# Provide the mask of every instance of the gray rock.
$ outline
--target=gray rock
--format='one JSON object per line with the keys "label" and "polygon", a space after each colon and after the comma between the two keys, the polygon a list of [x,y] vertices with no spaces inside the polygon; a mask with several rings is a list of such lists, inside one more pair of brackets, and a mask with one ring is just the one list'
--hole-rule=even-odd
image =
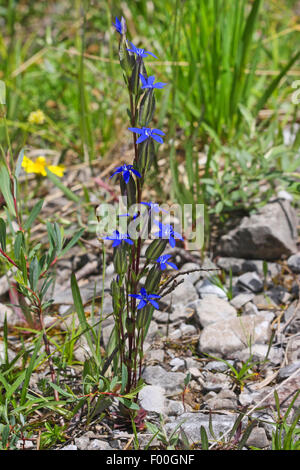
{"label": "gray rock", "polygon": [[261,427],[255,426],[252,430],[252,431],[246,443],[246,446],[250,447],[251,446],[253,447],[262,449],[268,447],[270,443],[267,437],[266,432],[263,427]]}
{"label": "gray rock", "polygon": [[[200,428],[203,426],[207,433],[209,439],[215,440],[214,436],[212,436],[210,432],[209,425],[210,417],[206,414],[199,412],[195,413],[185,413],[181,415],[175,419],[171,422],[166,424],[165,427],[169,436],[181,422],[182,424],[178,430],[178,434],[180,432],[180,428],[182,428],[186,435],[190,444],[198,443],[201,442]],[[211,416],[212,422],[212,427],[214,434],[218,437],[223,434],[232,429],[237,416],[236,414],[228,415],[215,414]]]}
{"label": "gray rock", "polygon": [[146,385],[139,393],[139,400],[141,407],[147,411],[150,411],[158,413],[163,413],[165,408],[165,401],[164,390],[161,386],[155,385]]}
{"label": "gray rock", "polygon": [[176,329],[170,333],[169,337],[174,340],[176,340],[182,337],[183,336],[191,336],[197,333],[197,329],[192,325],[188,324],[188,325],[183,323]]}
{"label": "gray rock", "polygon": [[17,316],[13,311],[12,308],[8,307],[5,305],[1,303],[0,304],[0,327],[3,327],[4,323],[5,315],[6,317],[8,326],[9,325],[10,326],[20,323],[20,321]]}
{"label": "gray rock", "polygon": [[227,299],[226,288],[224,285],[224,290],[211,282],[208,278],[203,281],[201,281],[196,284],[196,288],[198,292],[198,294],[202,297],[209,295],[214,295],[216,296]]}
{"label": "gray rock", "polygon": [[166,295],[162,300],[165,303],[174,307],[178,305],[185,306],[190,303],[199,298],[196,289],[191,281],[187,279],[183,283],[178,285],[172,293]]}
{"label": "gray rock", "polygon": [[169,363],[172,368],[172,372],[176,372],[178,370],[184,370],[185,368],[185,362],[184,360],[177,357],[173,359]]}
{"label": "gray rock", "polygon": [[238,227],[232,230],[221,238],[218,248],[218,252],[223,255],[249,259],[258,259],[273,260],[280,259],[282,255],[290,255],[297,252],[297,218],[295,210],[291,206],[289,201],[284,200],[282,201],[269,203],[262,208],[257,213],[253,214],[249,217],[244,217]]}
{"label": "gray rock", "polygon": [[234,297],[230,302],[231,305],[237,309],[238,309],[242,308],[245,304],[249,302],[254,298],[255,294],[251,292],[242,292]]}
{"label": "gray rock", "polygon": [[202,266],[200,266],[200,264],[189,262],[190,263],[185,263],[181,268],[180,270],[181,272],[186,271],[197,269],[199,269],[199,271],[192,272],[188,274],[183,275],[178,277],[178,280],[182,279],[187,280],[188,280],[194,284],[199,280],[201,276],[201,272],[200,270]]}
{"label": "gray rock", "polygon": [[234,307],[230,305],[228,301],[217,296],[212,294],[213,295],[206,296],[193,304],[196,308],[196,319],[200,326],[204,327],[210,324],[229,318],[236,317],[237,313]]}
{"label": "gray rock", "polygon": [[[262,260],[253,259],[249,260],[241,258],[229,257],[219,257],[217,263],[218,266],[228,273],[230,273],[230,268],[233,276],[238,276],[244,273],[249,272],[256,272],[261,275],[264,275],[264,269]],[[281,268],[279,264],[272,262],[267,262],[267,273],[271,276],[275,276],[279,274],[281,270]]]}
{"label": "gray rock", "polygon": [[232,383],[230,378],[226,375],[222,373],[218,372],[203,371],[202,377],[198,378],[198,380],[202,387],[203,392],[205,393],[210,392],[212,391],[217,393],[221,391],[221,390],[228,389],[231,387]]}
{"label": "gray rock", "polygon": [[76,450],[74,451],[78,450],[77,446],[73,444],[68,444],[70,445],[67,445],[61,448],[60,450],[65,450],[67,451],[72,450]]}
{"label": "gray rock", "polygon": [[243,312],[246,315],[255,315],[259,314],[259,311],[257,307],[254,303],[250,302],[249,302],[244,305]]}
{"label": "gray rock", "polygon": [[252,361],[254,362],[261,361],[265,361],[268,352],[268,359],[272,364],[276,365],[281,363],[282,357],[282,350],[272,347],[269,349],[269,344],[255,344],[250,348],[246,348],[240,351],[236,351],[234,354],[234,358],[242,362],[246,362],[252,354]]}
{"label": "gray rock", "polygon": [[[222,372],[226,371],[229,367],[228,366],[225,362],[221,361],[210,361],[205,365],[204,369],[209,371]],[[228,360],[227,362],[232,365],[233,365],[233,361],[232,360]]]}
{"label": "gray rock", "polygon": [[184,388],[184,380],[187,374],[180,372],[168,372],[160,366],[158,365],[156,366],[149,366],[145,368],[142,375],[146,383],[150,385],[157,385],[163,387],[167,394],[171,395],[180,393]]}
{"label": "gray rock", "polygon": [[92,439],[87,449],[88,450],[104,450],[104,451],[108,450],[112,450],[112,447],[105,441],[103,441],[99,439]]}
{"label": "gray rock", "polygon": [[256,272],[248,272],[238,277],[238,278],[237,282],[243,287],[253,292],[254,293],[258,293],[262,291],[263,289],[263,283]]}
{"label": "gray rock", "polygon": [[209,409],[214,410],[226,410],[232,409],[230,410],[235,410],[237,406],[237,398],[234,392],[233,391],[224,389],[226,390],[222,390],[215,396],[206,401],[206,405]]}
{"label": "gray rock", "polygon": [[268,342],[271,333],[270,326],[270,322],[273,318],[273,314],[269,315],[249,315],[242,317],[232,318],[209,325],[204,328],[200,336],[198,347],[199,352],[211,354],[227,358],[231,358],[234,353],[244,349],[251,344],[264,344]]}
{"label": "gray rock", "polygon": [[181,401],[169,400],[168,398],[166,401],[165,413],[169,416],[179,416],[185,412],[184,407]]}
{"label": "gray rock", "polygon": [[299,274],[300,272],[300,253],[296,253],[288,258],[287,262],[288,266],[292,271],[293,272]]}
{"label": "gray rock", "polygon": [[82,435],[84,436],[78,437],[80,438],[75,438],[75,444],[79,450],[86,450],[88,447],[90,443],[90,440],[88,436]]}
{"label": "gray rock", "polygon": [[300,361],[297,361],[293,363],[286,366],[281,369],[280,369],[279,373],[277,377],[277,380],[280,381],[284,380],[294,373],[298,368],[299,370],[299,375],[300,373]]}

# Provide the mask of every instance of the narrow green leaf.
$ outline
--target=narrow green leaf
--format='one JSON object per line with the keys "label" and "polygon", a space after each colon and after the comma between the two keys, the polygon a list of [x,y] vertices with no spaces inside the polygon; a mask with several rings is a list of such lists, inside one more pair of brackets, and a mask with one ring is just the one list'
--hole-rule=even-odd
{"label": "narrow green leaf", "polygon": [[42,200],[38,201],[33,208],[29,216],[24,225],[24,228],[26,231],[30,229],[31,228],[33,223],[39,214],[42,208],[44,202],[43,198]]}
{"label": "narrow green leaf", "polygon": [[6,250],[6,226],[5,222],[1,217],[0,219],[0,245],[3,251],[5,252]]}
{"label": "narrow green leaf", "polygon": [[21,394],[20,403],[21,406],[25,404],[30,378],[34,369],[36,365],[36,361],[38,353],[40,350],[42,338],[41,334],[39,338],[37,341],[33,352],[28,366],[26,369],[24,381]]}
{"label": "narrow green leaf", "polygon": [[58,177],[52,173],[49,169],[45,168],[48,178],[64,193],[67,198],[77,203],[81,202],[80,201],[80,198],[75,194],[68,188],[64,185]]}

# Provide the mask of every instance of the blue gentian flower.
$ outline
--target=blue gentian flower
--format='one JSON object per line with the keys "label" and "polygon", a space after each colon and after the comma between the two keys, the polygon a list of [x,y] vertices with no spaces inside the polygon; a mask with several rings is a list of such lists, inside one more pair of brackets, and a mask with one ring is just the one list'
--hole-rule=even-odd
{"label": "blue gentian flower", "polygon": [[131,176],[131,172],[135,174],[137,177],[141,178],[141,173],[140,175],[139,171],[135,170],[132,165],[128,165],[124,164],[116,169],[110,178],[111,178],[116,174],[122,173],[123,177],[124,180],[126,184],[128,183]]}
{"label": "blue gentian flower", "polygon": [[130,43],[132,47],[131,50],[129,47],[127,50],[135,54],[139,57],[144,58],[148,56],[146,55],[150,55],[157,59],[157,57],[152,53],[148,51],[144,51],[146,50],[142,48],[138,48],[135,46],[130,42]]}
{"label": "blue gentian flower", "polygon": [[145,288],[141,288],[140,293],[141,294],[130,294],[131,297],[141,300],[140,301],[138,305],[137,310],[139,310],[144,307],[148,304],[148,302],[152,304],[156,309],[159,309],[159,307],[158,303],[154,300],[152,299],[160,298],[160,296],[155,294],[148,294]]}
{"label": "blue gentian flower", "polygon": [[171,247],[174,248],[176,244],[175,239],[175,237],[183,241],[183,237],[177,232],[175,232],[172,226],[168,224],[165,225],[160,222],[156,221],[153,222],[159,227],[160,231],[154,235],[158,236],[160,238],[164,239],[168,239]]}
{"label": "blue gentian flower", "polygon": [[162,82],[158,82],[154,83],[155,79],[155,76],[145,77],[141,74],[140,75],[140,76],[142,83],[141,89],[155,89],[153,88],[162,89],[165,85],[166,87],[166,84]]}
{"label": "blue gentian flower", "polygon": [[128,128],[129,131],[136,133],[140,135],[136,142],[138,144],[148,139],[148,138],[152,138],[153,139],[162,145],[163,141],[162,139],[163,138],[159,137],[166,134],[162,131],[158,129],[153,129],[145,127],[141,128],[143,129],[137,128]]}
{"label": "blue gentian flower", "polygon": [[121,18],[121,22],[116,16],[115,23],[114,22],[113,25],[118,33],[122,35],[123,34],[125,34],[126,30],[126,25],[125,21],[123,17]]}
{"label": "blue gentian flower", "polygon": [[132,245],[135,243],[130,239],[128,234],[122,234],[118,232],[120,231],[115,230],[112,236],[103,237],[104,240],[112,240],[113,242],[112,247],[116,247],[118,246],[124,241],[129,244]]}
{"label": "blue gentian flower", "polygon": [[165,255],[163,255],[157,258],[155,261],[160,264],[160,268],[163,270],[165,270],[167,267],[167,265],[171,266],[172,268],[177,270],[178,269],[176,265],[173,263],[168,261],[168,259],[172,256],[167,254]]}
{"label": "blue gentian flower", "polygon": [[158,203],[148,202],[141,202],[141,204],[146,205],[149,207],[149,212],[153,212],[152,211],[156,213],[163,212],[168,213],[167,211],[161,208],[160,207]]}

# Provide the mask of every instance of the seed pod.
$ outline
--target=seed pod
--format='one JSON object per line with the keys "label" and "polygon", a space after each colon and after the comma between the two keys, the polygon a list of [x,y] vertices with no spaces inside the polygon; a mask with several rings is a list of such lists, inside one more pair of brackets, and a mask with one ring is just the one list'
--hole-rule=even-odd
{"label": "seed pod", "polygon": [[121,178],[120,183],[120,187],[122,195],[127,197],[127,203],[129,207],[136,203],[136,184],[134,178],[131,176],[127,184],[125,182],[123,178]]}
{"label": "seed pod", "polygon": [[154,90],[152,89],[148,89],[150,90],[147,90],[141,101],[138,112],[138,117],[139,123],[141,127],[147,127],[150,121],[152,120],[155,109],[155,101]]}
{"label": "seed pod", "polygon": [[157,239],[153,241],[152,242],[148,247],[145,254],[147,259],[149,260],[158,258],[162,254],[165,249],[167,244],[167,240],[161,239]]}
{"label": "seed pod", "polygon": [[145,288],[147,292],[155,292],[159,285],[161,279],[162,273],[158,266],[154,265],[151,269],[148,274],[145,284]]}
{"label": "seed pod", "polygon": [[114,255],[114,259],[113,259],[115,270],[118,274],[125,274],[127,270],[127,257],[126,248],[120,244],[119,246],[115,248]]}
{"label": "seed pod", "polygon": [[121,295],[120,288],[116,280],[112,280],[111,285],[111,294],[113,303],[113,307],[116,312],[120,307],[120,299]]}
{"label": "seed pod", "polygon": [[145,69],[142,58],[138,57],[135,61],[135,62],[129,81],[129,88],[131,92],[135,95],[137,95],[140,91],[140,76],[141,72]]}
{"label": "seed pod", "polygon": [[148,307],[146,306],[139,310],[138,310],[136,318],[136,325],[138,329],[144,328],[147,322],[148,312]]}
{"label": "seed pod", "polygon": [[140,144],[139,143],[138,154],[138,170],[142,173],[144,173],[149,170],[152,163],[154,159],[155,153],[154,143],[152,139],[148,139]]}

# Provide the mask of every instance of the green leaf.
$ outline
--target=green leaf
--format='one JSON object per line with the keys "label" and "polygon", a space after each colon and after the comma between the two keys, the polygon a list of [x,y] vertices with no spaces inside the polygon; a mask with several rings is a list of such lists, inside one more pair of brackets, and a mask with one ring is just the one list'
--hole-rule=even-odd
{"label": "green leaf", "polygon": [[81,202],[80,201],[80,198],[76,195],[62,183],[58,177],[52,173],[49,169],[45,168],[48,178],[64,193],[67,198],[77,203]]}
{"label": "green leaf", "polygon": [[11,183],[8,171],[6,166],[2,163],[0,163],[0,186],[2,194],[4,198],[9,211],[13,216],[16,216],[13,197],[12,195],[11,188]]}
{"label": "green leaf", "polygon": [[42,200],[38,201],[33,208],[29,216],[24,225],[24,228],[26,231],[30,229],[31,228],[33,223],[39,214],[42,208],[44,202],[43,198]]}
{"label": "green leaf", "polygon": [[122,364],[122,381],[121,392],[119,393],[123,394],[127,385],[128,381],[128,372],[127,367],[123,362]]}
{"label": "green leaf", "polygon": [[62,251],[61,250],[60,256],[62,256],[66,254],[68,250],[70,250],[77,242],[83,234],[85,230],[84,228],[82,229],[80,229],[68,243]]}
{"label": "green leaf", "polygon": [[100,359],[96,353],[96,349],[95,348],[89,332],[91,328],[86,319],[83,305],[81,297],[76,278],[74,273],[72,273],[71,278],[71,288],[75,307],[81,327],[83,331],[91,352],[96,363],[99,368],[101,364]]}
{"label": "green leaf", "polygon": [[6,250],[6,225],[3,219],[1,217],[0,219],[0,245],[3,251],[5,252]]}
{"label": "green leaf", "polygon": [[36,365],[36,361],[38,353],[40,350],[42,338],[41,334],[38,340],[39,341],[37,341],[28,366],[26,369],[24,381],[22,388],[20,403],[21,406],[25,404],[28,389],[30,378],[34,369]]}
{"label": "green leaf", "polygon": [[19,153],[15,169],[15,177],[17,180],[21,172],[22,164],[24,156],[25,149],[23,147]]}
{"label": "green leaf", "polygon": [[21,250],[24,246],[24,236],[23,232],[19,231],[16,235],[14,246],[14,253],[16,260],[20,260]]}
{"label": "green leaf", "polygon": [[36,289],[39,278],[41,272],[39,263],[37,257],[34,257],[30,264],[29,269],[29,279],[30,285],[33,291],[37,290]]}
{"label": "green leaf", "polygon": [[201,442],[201,446],[202,450],[208,450],[209,446],[209,443],[207,433],[205,428],[202,424],[200,428]]}

